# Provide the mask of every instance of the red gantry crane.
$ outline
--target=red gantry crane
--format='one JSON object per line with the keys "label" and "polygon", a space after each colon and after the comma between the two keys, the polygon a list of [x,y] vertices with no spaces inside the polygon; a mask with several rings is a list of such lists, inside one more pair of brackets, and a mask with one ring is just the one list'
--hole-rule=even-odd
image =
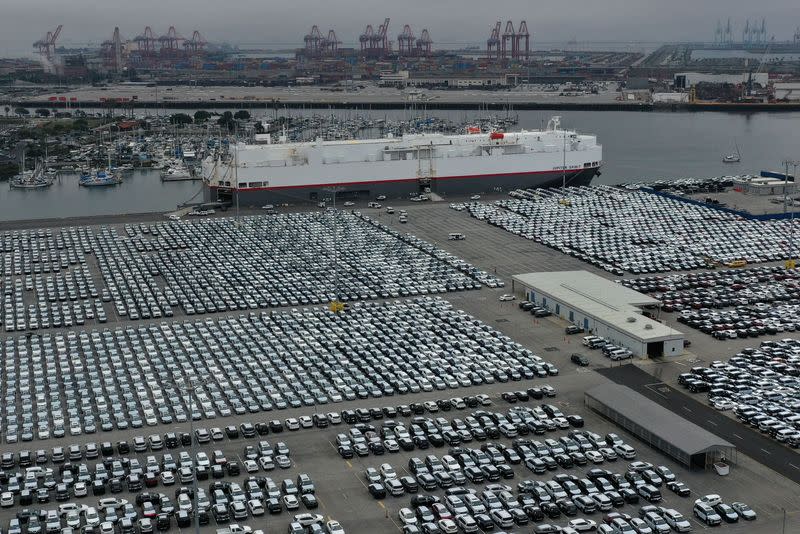
{"label": "red gantry crane", "polygon": [[55,55],[56,43],[62,29],[62,25],[58,25],[55,31],[49,32],[42,38],[33,43],[33,46],[37,48],[40,55],[48,61],[52,61]]}
{"label": "red gantry crane", "polygon": [[492,59],[499,60],[501,56],[500,39],[501,21],[497,21],[491,32],[490,36],[487,40],[487,58]]}
{"label": "red gantry crane", "polygon": [[433,42],[427,29],[423,29],[420,38],[416,42],[417,56],[430,56]]}

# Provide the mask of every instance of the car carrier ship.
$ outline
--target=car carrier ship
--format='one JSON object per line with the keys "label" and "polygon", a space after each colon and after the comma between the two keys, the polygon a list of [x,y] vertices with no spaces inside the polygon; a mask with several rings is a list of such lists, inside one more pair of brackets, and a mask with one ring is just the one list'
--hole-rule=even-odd
{"label": "car carrier ship", "polygon": [[464,134],[426,133],[374,139],[335,141],[285,142],[285,134],[278,143],[250,144],[232,144],[225,152],[207,156],[202,163],[205,201],[233,201],[237,191],[239,204],[253,206],[268,203],[290,203],[317,202],[336,194],[339,199],[367,198],[376,196],[405,197],[431,192],[443,196],[563,185],[587,185],[598,172],[602,162],[602,148],[595,135],[584,135],[560,128],[560,117],[553,117],[544,130],[509,132],[476,132],[471,128]]}

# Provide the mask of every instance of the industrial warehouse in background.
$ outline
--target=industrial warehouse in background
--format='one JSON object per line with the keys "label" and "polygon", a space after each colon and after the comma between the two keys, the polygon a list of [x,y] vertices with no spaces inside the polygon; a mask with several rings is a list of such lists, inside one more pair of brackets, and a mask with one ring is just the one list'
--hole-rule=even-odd
{"label": "industrial warehouse in background", "polygon": [[[0,60],[0,81],[13,86],[14,81],[84,85],[118,84],[220,86],[317,86],[331,92],[357,92],[370,83],[400,88],[459,90],[467,89],[498,90],[518,89],[549,97],[579,97],[603,92],[622,104],[666,106],[686,105],[800,103],[800,27],[790,36],[771,36],[767,20],[720,20],[706,42],[666,44],[654,50],[635,43],[603,46],[571,40],[556,47],[535,45],[535,28],[525,20],[486,21],[484,35],[465,36],[463,44],[455,46],[435,42],[436,34],[446,29],[387,17],[376,23],[365,21],[362,31],[345,36],[335,28],[312,23],[307,31],[298,30],[296,47],[278,48],[267,43],[241,46],[213,41],[202,29],[147,26],[142,30],[113,27],[98,44],[67,48],[61,42],[70,30],[59,25],[45,33],[32,44],[41,61],[18,59]],[[26,91],[12,87],[12,93]]]}

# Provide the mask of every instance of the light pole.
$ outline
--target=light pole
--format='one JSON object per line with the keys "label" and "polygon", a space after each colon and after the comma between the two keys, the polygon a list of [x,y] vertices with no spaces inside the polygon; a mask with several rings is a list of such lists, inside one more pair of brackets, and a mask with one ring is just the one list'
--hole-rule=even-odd
{"label": "light pole", "polygon": [[199,500],[198,483],[195,446],[195,439],[193,423],[194,403],[195,392],[197,388],[206,384],[206,382],[201,380],[195,382],[189,378],[181,380],[185,386],[175,385],[183,392],[189,394],[189,406],[190,446],[190,452],[192,460],[193,482],[192,486],[193,492],[193,512],[194,516],[193,521],[195,528],[195,534],[200,534],[199,513]]}
{"label": "light pole", "polygon": [[[786,212],[787,206],[788,188],[789,170],[789,166],[793,165],[793,185],[794,193],[797,194],[797,167],[800,161],[796,160],[787,159],[783,161],[785,168],[784,195],[784,213]],[[788,259],[786,263],[786,268],[795,268],[794,257],[793,234],[794,236],[794,198],[792,198],[791,209],[789,216],[790,225],[789,232],[789,250]]]}
{"label": "light pole", "polygon": [[341,311],[342,307],[340,302],[338,293],[339,287],[338,251],[339,240],[338,237],[338,212],[336,208],[336,194],[344,189],[341,187],[335,186],[333,187],[325,188],[325,191],[331,192],[333,201],[334,237],[332,256],[333,258],[334,292],[335,296],[331,304],[332,311],[337,312]]}

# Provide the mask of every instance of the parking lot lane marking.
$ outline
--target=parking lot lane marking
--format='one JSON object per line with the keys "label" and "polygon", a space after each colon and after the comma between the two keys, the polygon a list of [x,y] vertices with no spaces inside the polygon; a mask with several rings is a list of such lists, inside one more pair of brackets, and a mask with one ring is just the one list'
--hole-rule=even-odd
{"label": "parking lot lane marking", "polygon": [[741,440],[745,439],[744,438],[735,433],[732,433],[733,436]]}
{"label": "parking lot lane marking", "polygon": [[348,468],[352,469],[353,468],[352,463],[348,460],[346,460],[346,465],[347,463]]}
{"label": "parking lot lane marking", "polygon": [[708,423],[716,427],[717,425],[718,427],[718,424],[710,420],[707,420]]}
{"label": "parking lot lane marking", "polygon": [[684,405],[683,407],[682,405],[683,410],[688,411],[686,412],[692,413],[692,410],[688,408],[688,407]]}
{"label": "parking lot lane marking", "polygon": [[387,509],[386,508],[383,502],[382,501],[378,501],[378,505],[383,509]]}
{"label": "parking lot lane marking", "polygon": [[787,464],[795,469],[800,470],[800,467],[797,466],[790,462],[790,463]]}
{"label": "parking lot lane marking", "polygon": [[661,386],[665,385],[664,382],[655,382],[657,383],[645,384],[643,387],[647,388],[649,390],[665,399],[669,398],[668,397],[660,391],[658,390],[661,389],[655,386]]}
{"label": "parking lot lane marking", "polygon": [[766,454],[770,454],[772,453],[762,448],[760,450]]}

